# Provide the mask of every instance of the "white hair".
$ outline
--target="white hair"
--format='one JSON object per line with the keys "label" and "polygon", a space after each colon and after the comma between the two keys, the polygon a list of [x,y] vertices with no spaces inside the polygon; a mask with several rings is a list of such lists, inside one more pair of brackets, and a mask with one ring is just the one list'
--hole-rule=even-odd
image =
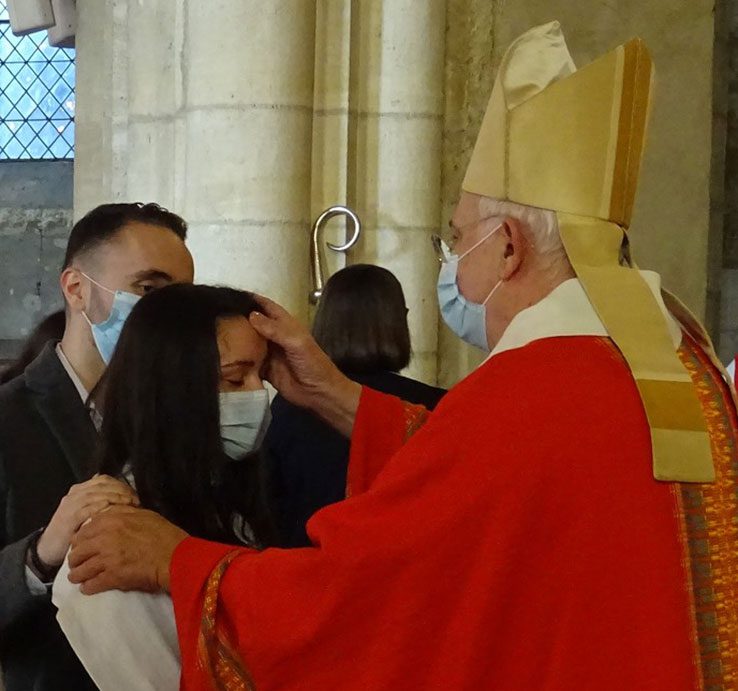
{"label": "white hair", "polygon": [[571,265],[568,259],[559,231],[558,221],[554,211],[486,197],[480,197],[479,208],[480,217],[499,216],[508,216],[519,220],[523,225],[523,231],[529,243],[539,257],[544,268],[559,271],[563,269],[571,270]]}

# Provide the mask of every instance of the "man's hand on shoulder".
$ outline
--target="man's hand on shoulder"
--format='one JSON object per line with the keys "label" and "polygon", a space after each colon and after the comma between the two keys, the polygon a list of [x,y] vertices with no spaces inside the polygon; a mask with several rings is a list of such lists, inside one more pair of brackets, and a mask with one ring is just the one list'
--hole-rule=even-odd
{"label": "man's hand on shoulder", "polygon": [[138,506],[138,497],[129,485],[106,475],[98,475],[86,482],[72,486],[68,493],[61,501],[50,521],[38,540],[37,549],[38,558],[48,567],[55,568],[62,564],[70,545],[72,537],[82,524],[96,514],[112,506]]}
{"label": "man's hand on shoulder", "polygon": [[79,530],[72,540],[72,548],[69,558],[70,569],[69,580],[80,585],[84,594],[93,594],[109,590],[156,592],[169,590],[169,568],[175,549],[189,535],[184,531],[154,512],[136,508],[118,506],[96,516]]}

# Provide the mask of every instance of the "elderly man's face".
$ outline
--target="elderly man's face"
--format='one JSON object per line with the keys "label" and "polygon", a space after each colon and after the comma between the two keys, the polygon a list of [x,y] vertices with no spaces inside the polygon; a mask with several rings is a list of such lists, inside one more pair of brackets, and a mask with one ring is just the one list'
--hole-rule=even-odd
{"label": "elderly man's face", "polygon": [[[482,303],[500,279],[500,268],[506,241],[503,233],[499,232],[494,234],[459,261],[457,283],[460,291],[466,299],[476,303]],[[479,207],[480,196],[463,191],[451,221],[452,238],[454,242],[453,253],[460,256],[491,233],[504,219],[496,216],[484,218],[480,216]]]}

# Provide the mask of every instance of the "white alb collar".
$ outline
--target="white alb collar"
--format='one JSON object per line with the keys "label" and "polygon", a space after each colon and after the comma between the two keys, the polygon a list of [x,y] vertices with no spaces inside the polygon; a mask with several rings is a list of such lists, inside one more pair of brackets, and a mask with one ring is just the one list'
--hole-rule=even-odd
{"label": "white alb collar", "polygon": [[[552,337],[585,336],[607,337],[608,333],[589,300],[579,280],[575,278],[562,283],[543,299],[515,316],[487,359],[506,351],[523,347],[534,341]],[[650,271],[639,271],[650,288],[666,320],[676,350],[680,345],[682,338],[681,328],[668,311],[661,296],[661,278],[657,273]]]}

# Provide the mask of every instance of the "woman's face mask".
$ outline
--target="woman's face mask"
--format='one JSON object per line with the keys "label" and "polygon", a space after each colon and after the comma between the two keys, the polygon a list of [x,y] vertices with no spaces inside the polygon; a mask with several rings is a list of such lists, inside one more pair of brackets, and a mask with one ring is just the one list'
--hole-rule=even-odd
{"label": "woman's face mask", "polygon": [[219,393],[220,405],[220,416],[221,436],[225,453],[233,460],[238,460],[250,453],[260,448],[267,429],[271,421],[268,393],[264,388],[250,391],[223,392]]}

